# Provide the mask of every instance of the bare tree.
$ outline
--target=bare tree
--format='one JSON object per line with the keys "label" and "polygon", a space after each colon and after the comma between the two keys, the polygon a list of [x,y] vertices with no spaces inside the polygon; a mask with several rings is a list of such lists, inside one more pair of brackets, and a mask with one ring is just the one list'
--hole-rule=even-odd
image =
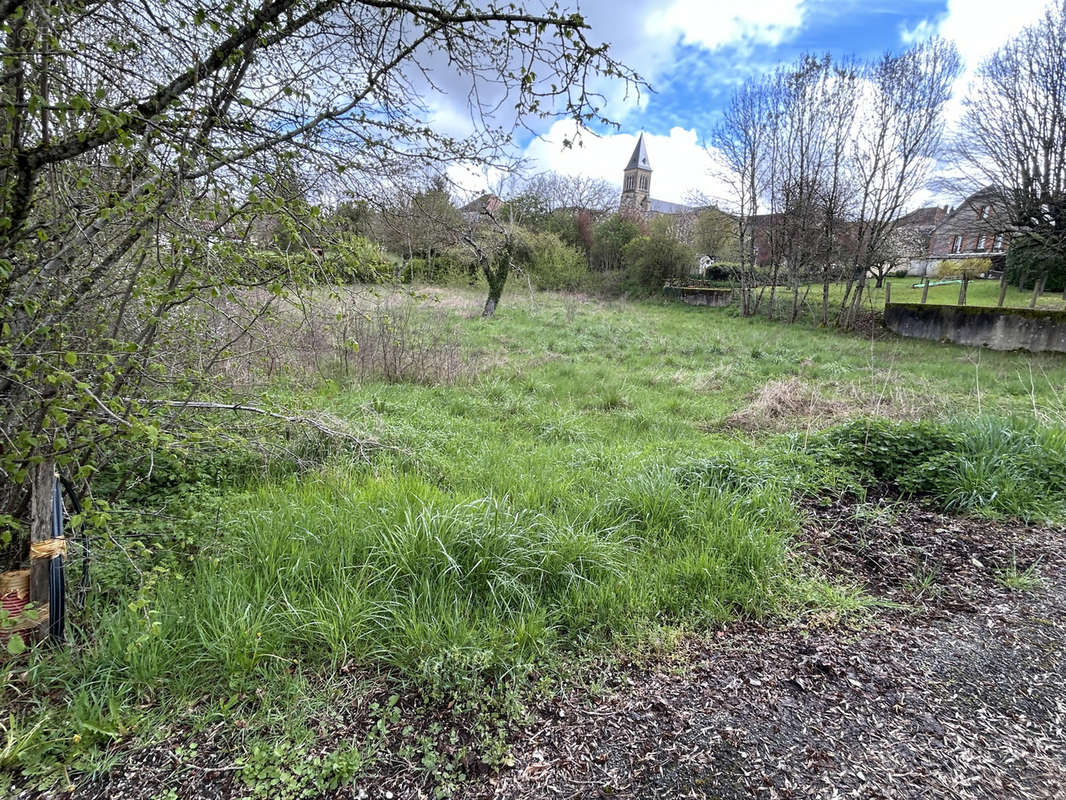
{"label": "bare tree", "polygon": [[601,211],[608,208],[617,201],[618,190],[607,181],[589,176],[575,176],[552,172],[542,172],[531,177],[522,189],[521,194],[535,198],[542,213],[550,213],[558,211]]}
{"label": "bare tree", "polygon": [[956,47],[943,40],[933,38],[899,55],[887,55],[866,69],[867,89],[857,121],[851,164],[857,196],[853,234],[855,243],[852,273],[849,277],[841,307],[841,320],[846,326],[852,324],[860,307],[868,273],[879,260],[879,255],[911,198],[927,181],[940,148],[944,126],[943,111],[961,67]]}
{"label": "bare tree", "polygon": [[960,64],[953,46],[934,39],[903,53],[865,64],[804,56],[798,63],[742,87],[734,95],[711,141],[729,166],[725,177],[732,183],[739,212],[742,262],[751,262],[752,272],[740,276],[745,299],[757,266],[765,264],[770,272],[753,303],[745,300],[745,313],[755,312],[768,283],[771,311],[782,274],[792,287],[792,318],[796,319],[801,303],[800,286],[817,276],[822,280],[822,323],[828,322],[829,288],[847,262],[849,271],[839,322],[849,324],[860,304],[867,273],[874,267],[907,202],[926,181],[943,133],[943,109]]}
{"label": "bare tree", "polygon": [[[82,463],[115,435],[154,441],[165,424],[134,398],[179,389],[186,397],[204,390],[203,375],[228,347],[205,336],[208,313],[226,313],[214,298],[249,299],[249,286],[271,287],[270,298],[300,277],[301,262],[285,256],[269,262],[248,241],[248,230],[265,213],[294,216],[269,179],[279,163],[292,163],[317,195],[393,189],[417,166],[491,162],[501,157],[515,128],[535,116],[565,116],[588,122],[601,116],[591,79],[604,76],[634,83],[635,76],[588,39],[582,18],[554,4],[533,13],[513,3],[452,3],[441,0],[238,0],[228,3],[56,3],[45,0],[0,1],[0,35],[4,43],[4,69],[0,77],[0,322],[0,515],[20,509],[28,466],[43,458]],[[469,98],[473,131],[460,139],[434,130],[427,98],[445,87]],[[297,227],[318,226],[310,202]],[[248,307],[243,324],[253,325],[260,311]]]}
{"label": "bare tree", "polygon": [[961,175],[955,183],[967,193],[987,187],[998,212],[993,218],[999,234],[1005,229],[1025,239],[1025,244],[1041,254],[1031,261],[1047,270],[1048,265],[1066,263],[1066,54],[1066,2],[1049,5],[1042,20],[1027,28],[995,53],[980,68],[964,102],[965,112],[953,149]]}
{"label": "bare tree", "polygon": [[767,130],[765,124],[768,103],[766,87],[760,82],[750,79],[733,94],[723,114],[722,120],[713,130],[711,136],[712,156],[720,156],[722,163],[721,176],[732,188],[736,203],[737,236],[739,260],[736,277],[741,297],[742,313],[748,315],[756,312],[757,306],[753,299],[758,253],[755,238],[755,226],[760,209],[760,203],[766,188]]}

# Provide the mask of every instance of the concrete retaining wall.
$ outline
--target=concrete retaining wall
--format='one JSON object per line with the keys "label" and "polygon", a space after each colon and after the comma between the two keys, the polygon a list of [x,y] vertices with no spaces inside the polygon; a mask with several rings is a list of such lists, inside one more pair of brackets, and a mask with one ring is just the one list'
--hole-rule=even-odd
{"label": "concrete retaining wall", "polygon": [[681,286],[671,286],[664,289],[666,295],[677,297],[687,304],[694,305],[722,307],[730,305],[733,298],[733,290],[728,288]]}
{"label": "concrete retaining wall", "polygon": [[1032,352],[1066,352],[1066,311],[942,305],[910,303],[889,303],[885,305],[884,318],[886,326],[895,333],[909,337],[952,342],[963,345],[988,347],[997,350],[1028,350]]}

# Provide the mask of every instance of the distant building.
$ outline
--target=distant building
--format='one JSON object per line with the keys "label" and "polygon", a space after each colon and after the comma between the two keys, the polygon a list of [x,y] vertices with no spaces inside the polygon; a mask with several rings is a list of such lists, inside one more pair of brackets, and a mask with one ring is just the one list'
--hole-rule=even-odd
{"label": "distant building", "polygon": [[501,198],[491,193],[486,193],[463,206],[459,210],[467,224],[473,224],[477,223],[481,216],[495,214],[502,204]]}
{"label": "distant building", "polygon": [[1005,268],[1006,253],[1010,243],[1010,227],[997,200],[998,195],[993,187],[986,187],[968,197],[955,209],[946,208],[928,234],[927,257],[912,259],[909,271],[911,275],[932,277],[938,274],[941,262],[947,260],[989,259],[994,270]]}
{"label": "distant building", "polygon": [[650,196],[650,190],[652,170],[642,132],[630,158],[623,172],[623,179],[619,210],[623,213],[634,213],[645,215],[675,214],[680,215],[690,214],[695,210],[687,205],[659,200]]}

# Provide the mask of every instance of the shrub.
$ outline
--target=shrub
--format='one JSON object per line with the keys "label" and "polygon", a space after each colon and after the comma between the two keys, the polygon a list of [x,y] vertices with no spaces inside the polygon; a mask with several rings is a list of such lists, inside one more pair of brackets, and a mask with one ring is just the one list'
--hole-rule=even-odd
{"label": "shrub", "polygon": [[1066,515],[1066,431],[1058,428],[1044,428],[1028,422],[987,418],[949,423],[859,420],[822,432],[811,442],[812,453],[856,472],[863,480],[892,485],[905,493],[928,497],[942,508],[961,512],[1001,514],[1028,520],[1060,519]]}
{"label": "shrub", "polygon": [[591,249],[590,262],[597,270],[613,270],[621,268],[624,264],[623,252],[626,246],[641,233],[635,222],[621,215],[616,214],[600,222],[595,229]]}
{"label": "shrub", "polygon": [[1062,255],[1043,246],[1031,237],[1021,236],[1013,241],[1007,254],[1006,265],[1007,280],[1016,284],[1021,280],[1023,288],[1032,289],[1042,274],[1048,274],[1044,291],[1057,292],[1066,288],[1066,259]]}
{"label": "shrub", "polygon": [[631,293],[648,293],[661,290],[666,281],[687,275],[694,259],[691,249],[671,236],[660,234],[653,234],[649,236],[641,236],[628,243],[623,250],[623,262],[625,266],[624,288]]}
{"label": "shrub", "polygon": [[572,291],[582,287],[589,273],[586,260],[582,253],[567,245],[556,235],[547,232],[529,235],[529,256],[525,267],[535,287],[539,289]]}
{"label": "shrub", "polygon": [[324,256],[322,277],[326,282],[357,283],[375,284],[389,278],[393,271],[393,263],[379,245],[362,236],[349,235],[341,238]]}
{"label": "shrub", "polygon": [[993,266],[991,260],[987,258],[974,258],[972,259],[947,259],[940,262],[937,275],[941,278],[956,278],[961,277],[965,274],[972,278],[978,275],[984,274],[991,270]]}
{"label": "shrub", "polygon": [[832,460],[857,472],[864,478],[873,482],[894,483],[909,470],[929,459],[958,445],[957,437],[940,424],[926,421],[901,423],[888,420],[867,418],[853,421],[825,431],[818,438],[814,451],[826,455]]}

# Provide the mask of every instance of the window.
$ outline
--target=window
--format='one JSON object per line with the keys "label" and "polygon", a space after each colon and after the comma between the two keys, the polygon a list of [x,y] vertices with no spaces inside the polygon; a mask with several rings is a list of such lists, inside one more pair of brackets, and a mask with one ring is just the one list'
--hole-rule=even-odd
{"label": "window", "polygon": [[980,208],[978,214],[978,219],[988,219],[990,212],[990,205],[985,205]]}
{"label": "window", "polygon": [[962,235],[956,235],[953,240],[951,250],[952,253],[957,253],[961,252],[963,239]]}
{"label": "window", "polygon": [[976,249],[983,252],[986,248],[986,242],[987,236],[984,234],[982,234],[978,237]]}
{"label": "window", "polygon": [[993,244],[993,251],[1003,251],[1004,234],[1000,233],[995,236]]}

